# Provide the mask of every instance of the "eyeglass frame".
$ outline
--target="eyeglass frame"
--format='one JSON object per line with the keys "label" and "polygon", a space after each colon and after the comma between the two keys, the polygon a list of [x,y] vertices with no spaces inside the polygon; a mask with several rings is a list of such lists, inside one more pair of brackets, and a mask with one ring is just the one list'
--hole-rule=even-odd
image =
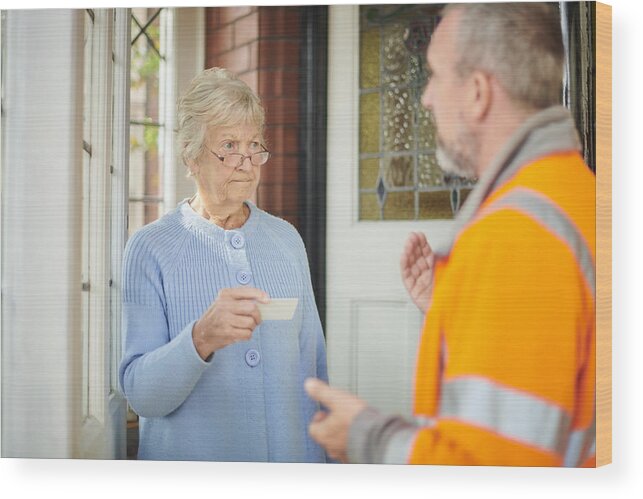
{"label": "eyeglass frame", "polygon": [[[249,158],[252,165],[255,166],[260,167],[266,164],[271,157],[271,153],[262,145],[263,150],[253,153],[249,155],[244,155],[240,153],[230,153],[226,155],[221,156],[208,148],[206,149],[210,152],[222,162],[222,164],[228,168],[232,168],[236,169],[243,165],[246,158]],[[267,153],[268,156],[265,162],[258,165],[255,165],[252,160],[253,155]],[[229,156],[240,156],[241,158],[239,162],[235,167],[231,166],[225,165],[225,159]]]}

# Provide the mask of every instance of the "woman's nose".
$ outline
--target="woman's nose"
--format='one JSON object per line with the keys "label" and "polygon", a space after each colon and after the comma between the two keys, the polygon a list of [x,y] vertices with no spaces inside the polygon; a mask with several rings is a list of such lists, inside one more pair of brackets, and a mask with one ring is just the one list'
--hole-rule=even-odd
{"label": "woman's nose", "polygon": [[244,156],[242,161],[240,165],[236,168],[239,170],[247,171],[252,169],[251,155],[247,155],[249,156]]}

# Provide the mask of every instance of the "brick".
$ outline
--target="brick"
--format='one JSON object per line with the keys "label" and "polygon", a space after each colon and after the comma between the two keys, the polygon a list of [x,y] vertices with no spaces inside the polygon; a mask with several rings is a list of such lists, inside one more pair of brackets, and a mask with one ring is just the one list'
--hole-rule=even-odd
{"label": "brick", "polygon": [[231,50],[233,47],[233,32],[232,25],[227,25],[207,34],[208,52],[215,54],[219,54]]}
{"label": "brick", "polygon": [[298,113],[298,99],[269,98],[264,100],[264,106],[266,107],[267,115],[267,122],[273,125],[298,125],[299,120]]}
{"label": "brick", "polygon": [[300,51],[299,42],[294,40],[283,40],[261,39],[259,45],[259,67],[263,69],[286,69],[284,68],[298,69],[299,65],[299,59]]}
{"label": "brick", "polygon": [[273,72],[265,71],[265,70],[261,72],[259,79],[259,96],[263,99],[270,97],[275,97],[279,95],[277,87],[278,83],[281,79],[275,76]]}
{"label": "brick", "polygon": [[282,203],[282,205],[287,212],[296,212],[298,207],[299,178],[298,171],[298,158],[296,156],[285,158],[282,185],[282,192],[284,196]]}
{"label": "brick", "polygon": [[283,185],[283,176],[284,160],[283,156],[279,154],[275,154],[271,159],[270,168],[266,168],[267,175],[266,182],[266,186],[272,186],[272,189],[275,193],[277,190],[276,186],[280,186]]}
{"label": "brick", "polygon": [[259,69],[260,74],[259,83],[260,94],[263,99],[272,99],[280,97],[281,92],[282,80],[278,71],[275,71],[263,69]]}
{"label": "brick", "polygon": [[262,171],[262,180],[259,186],[258,199],[261,207],[267,211],[283,218],[290,217],[294,224],[298,221],[299,201],[299,191],[297,174],[296,172],[297,162],[294,157],[289,161],[274,164]]}
{"label": "brick", "polygon": [[283,182],[286,184],[297,184],[299,177],[300,155],[296,154],[288,154],[284,156],[284,169]]}
{"label": "brick", "polygon": [[250,43],[256,40],[259,36],[259,15],[257,11],[251,14],[241,18],[232,24],[231,25],[234,29],[234,46],[236,47]]}
{"label": "brick", "polygon": [[218,29],[220,25],[220,9],[215,7],[205,8],[206,24],[206,30],[214,29]]}
{"label": "brick", "polygon": [[282,80],[282,91],[281,95],[286,97],[297,98],[299,97],[300,90],[299,87],[299,71],[294,71],[284,72],[284,76]]}
{"label": "brick", "polygon": [[227,66],[221,56],[214,55],[207,58],[205,68],[219,67],[220,68],[227,68]]}
{"label": "brick", "polygon": [[260,35],[262,38],[279,37],[299,38],[300,34],[300,7],[271,6],[259,7],[259,19]]}
{"label": "brick", "polygon": [[266,7],[259,7],[259,19],[260,37],[269,37],[280,31],[281,18],[280,13],[282,8],[276,7],[264,6]]}
{"label": "brick", "polygon": [[240,47],[220,55],[218,59],[224,68],[225,67],[235,74],[238,75],[250,69],[250,56],[248,46]]}
{"label": "brick", "polygon": [[299,216],[298,212],[295,214],[283,214],[281,217],[297,228],[297,230],[301,231],[301,229],[299,225]]}
{"label": "brick", "polygon": [[300,38],[300,31],[301,9],[300,7],[296,7],[283,7],[284,17],[284,36],[292,36],[296,38]]}
{"label": "brick", "polygon": [[228,24],[250,14],[257,9],[256,7],[248,6],[241,6],[237,7],[220,7],[220,23],[223,25]]}
{"label": "brick", "polygon": [[283,126],[279,125],[275,125],[268,121],[265,131],[266,139],[273,157],[280,156],[283,154],[284,150],[283,129]]}
{"label": "brick", "polygon": [[272,97],[287,97],[294,98],[299,95],[299,71],[286,71],[279,69],[262,69],[260,77],[259,85],[261,98]]}
{"label": "brick", "polygon": [[255,70],[249,70],[239,75],[239,78],[245,82],[255,93],[257,93],[258,83],[258,72]]}
{"label": "brick", "polygon": [[258,60],[259,56],[259,41],[254,41],[248,45],[249,57],[249,69],[257,69],[259,66]]}
{"label": "brick", "polygon": [[299,152],[299,127],[285,126],[283,129],[283,150],[285,153],[298,154]]}
{"label": "brick", "polygon": [[265,131],[268,145],[273,156],[285,157],[290,156],[298,156],[299,152],[299,128],[294,126],[274,125],[268,124]]}

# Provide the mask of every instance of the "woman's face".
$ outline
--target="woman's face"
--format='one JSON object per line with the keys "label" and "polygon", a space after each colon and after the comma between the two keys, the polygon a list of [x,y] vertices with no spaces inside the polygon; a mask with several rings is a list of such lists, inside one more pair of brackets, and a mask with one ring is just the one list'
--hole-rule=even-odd
{"label": "woman's face", "polygon": [[240,205],[254,194],[260,179],[260,172],[261,166],[253,166],[249,157],[245,157],[240,165],[236,167],[226,166],[219,157],[224,157],[230,154],[240,154],[247,156],[263,150],[261,133],[259,126],[247,124],[231,127],[210,128],[206,135],[205,146],[206,150],[196,162],[196,169],[194,175],[200,192],[208,198],[212,203],[228,205]]}

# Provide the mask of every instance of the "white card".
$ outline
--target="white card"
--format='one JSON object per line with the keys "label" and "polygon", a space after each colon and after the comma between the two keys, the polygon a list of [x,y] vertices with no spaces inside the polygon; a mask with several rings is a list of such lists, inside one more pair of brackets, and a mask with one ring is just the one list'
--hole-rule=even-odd
{"label": "white card", "polygon": [[262,321],[269,320],[291,320],[293,316],[298,303],[298,298],[273,298],[268,304],[257,303],[261,315]]}

